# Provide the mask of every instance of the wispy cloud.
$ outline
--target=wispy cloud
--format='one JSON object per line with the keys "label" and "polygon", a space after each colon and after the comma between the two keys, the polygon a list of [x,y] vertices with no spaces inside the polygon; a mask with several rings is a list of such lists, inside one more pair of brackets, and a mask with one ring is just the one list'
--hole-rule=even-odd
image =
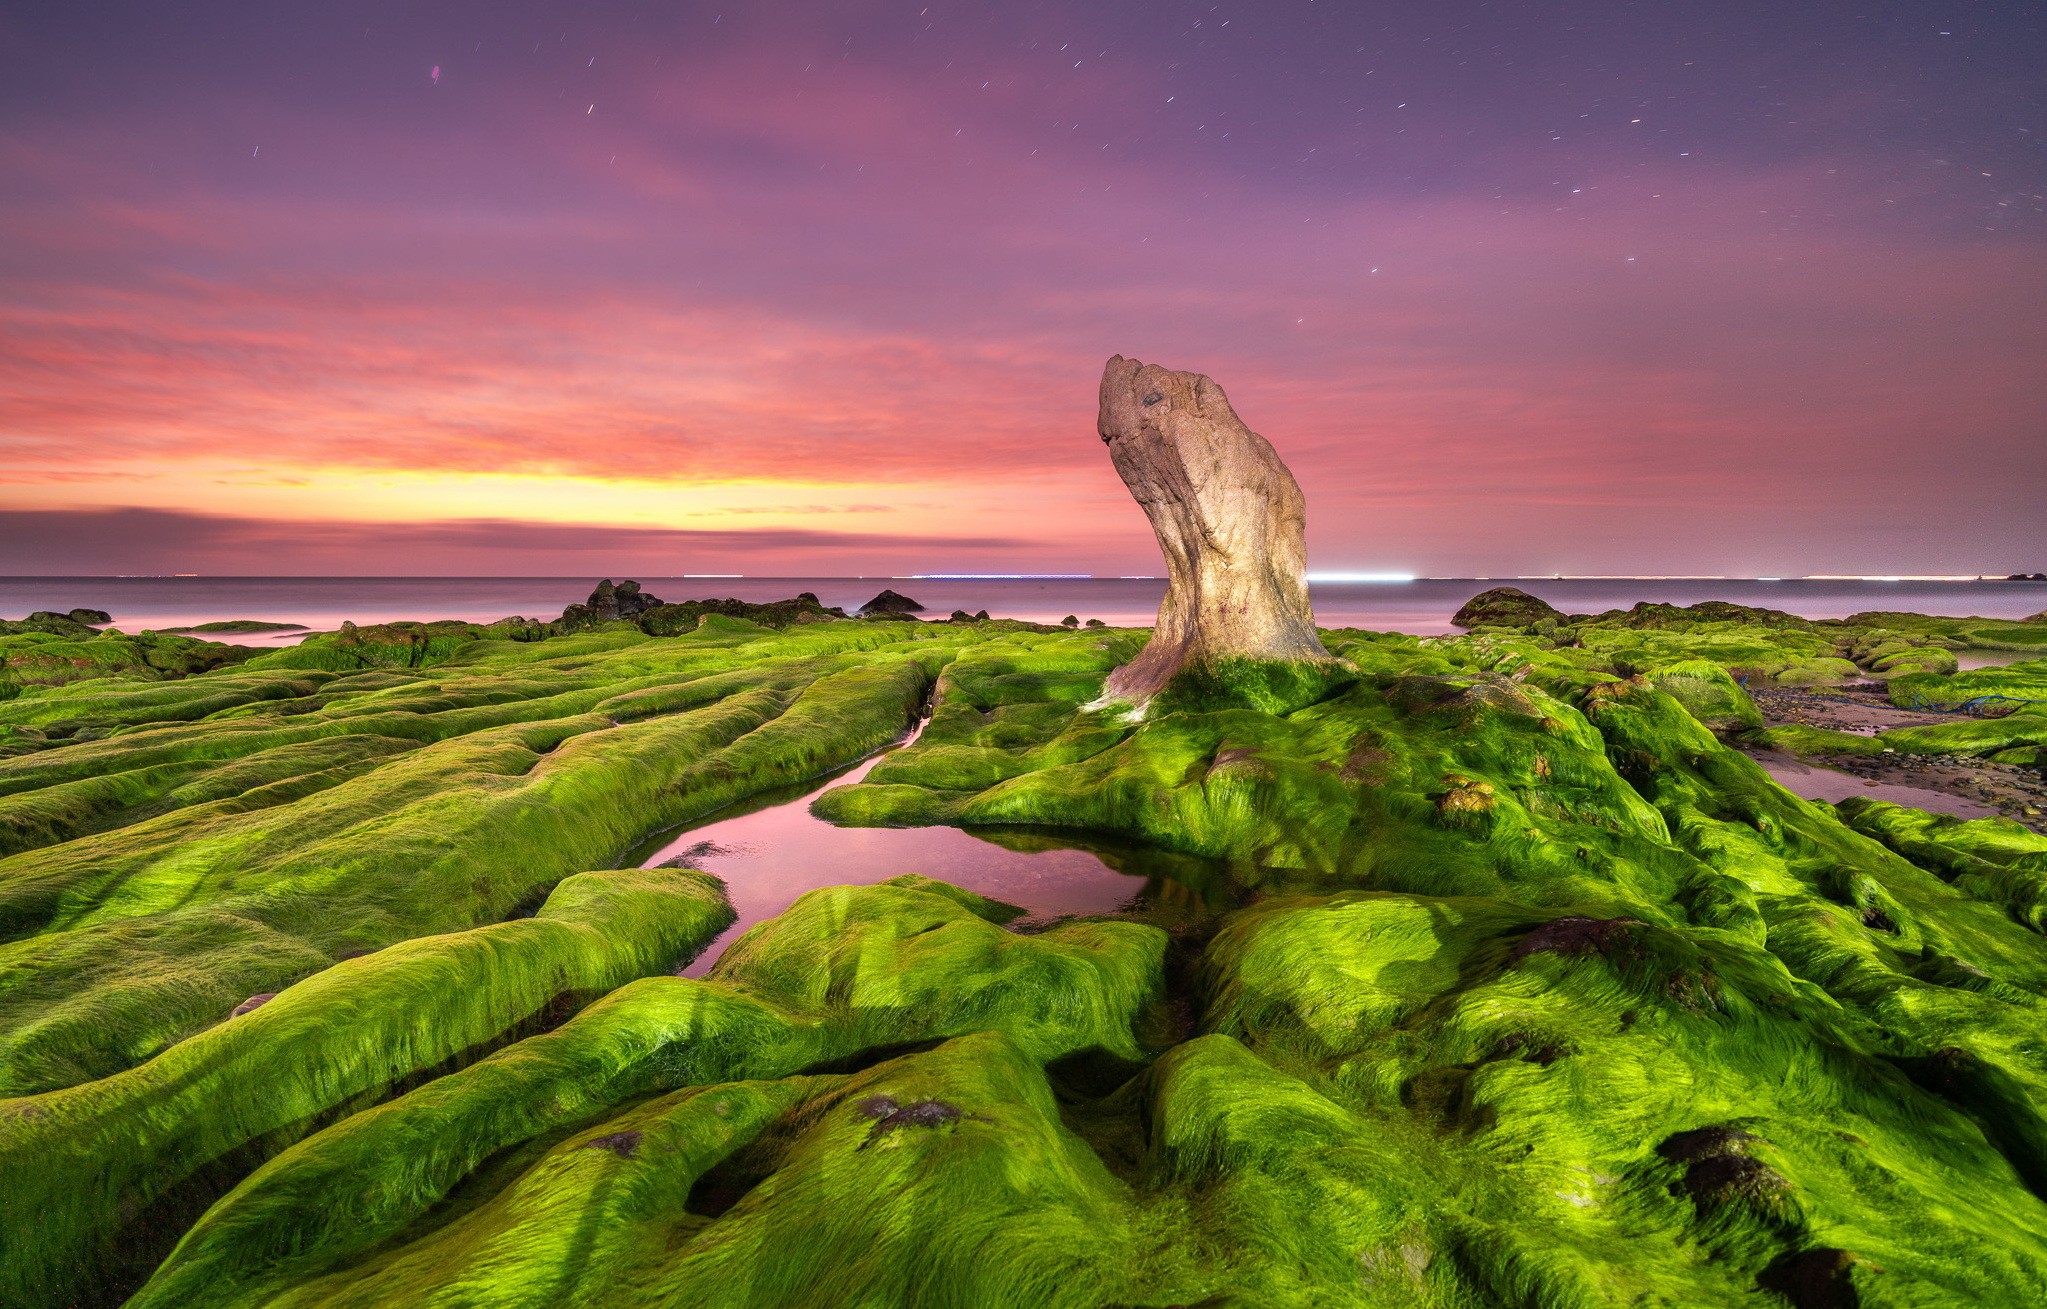
{"label": "wispy cloud", "polygon": [[11,574],[190,572],[272,574],[405,574],[449,569],[478,575],[535,574],[553,560],[570,560],[579,568],[658,574],[677,570],[679,564],[741,560],[790,565],[823,555],[870,561],[1003,554],[1032,544],[1014,536],[934,537],[921,534],[867,533],[783,527],[695,530],[477,519],[401,522],[261,519],[131,507],[59,511],[0,510],[0,552]]}

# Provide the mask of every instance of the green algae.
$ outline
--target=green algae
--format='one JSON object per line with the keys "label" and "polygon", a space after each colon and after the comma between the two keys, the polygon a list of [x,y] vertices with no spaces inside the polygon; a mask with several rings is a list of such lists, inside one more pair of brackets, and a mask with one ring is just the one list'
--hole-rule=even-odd
{"label": "green algae", "polygon": [[[1249,1305],[2033,1305],[2047,1295],[2047,1063],[2036,1034],[2047,993],[2047,845],[2013,823],[1952,821],[1858,799],[1838,807],[1798,800],[1725,742],[1761,724],[1743,684],[1841,662],[1925,679],[1957,636],[1892,620],[1836,626],[1664,605],[1533,631],[1504,626],[1446,639],[1331,632],[1343,676],[1252,708],[1237,689],[1164,701],[1138,720],[1096,701],[1143,634],[988,623],[798,622],[779,632],[713,613],[676,637],[615,628],[541,640],[471,639],[433,664],[357,671],[232,668],[133,692],[215,683],[233,701],[182,718],[102,690],[41,745],[0,765],[0,811],[27,845],[0,865],[0,1038],[28,1095],[0,1103],[0,1145],[49,1164],[47,1218],[0,1221],[11,1297],[33,1305],[119,1299],[168,1253],[132,1304]],[[922,877],[812,893],[740,938],[701,982],[654,974],[685,949],[636,879],[584,875],[652,831],[843,764],[898,734],[928,693],[932,714],[919,739],[813,805],[843,823],[957,823],[1031,842],[1049,832],[1207,857],[1225,885],[1162,890],[1140,918],[1004,932],[1016,911]],[[224,1068],[276,1070],[233,1098],[161,1089]],[[550,1030],[528,1035],[537,1004],[616,986]],[[392,1025],[382,1040],[309,1022],[322,1005]],[[576,914],[620,925],[605,944],[558,945]],[[508,936],[532,953],[499,984],[481,958]],[[543,962],[566,952],[602,979],[550,987]],[[223,1022],[237,998],[271,988],[279,998]],[[411,951],[442,981],[399,983]],[[548,895],[542,917],[489,925]],[[694,882],[689,923],[715,917]]]}
{"label": "green algae", "polygon": [[[787,1077],[868,1051],[987,1032],[1026,1069],[1097,1047],[1134,1056],[1133,1022],[1158,989],[1163,934],[1133,923],[1082,924],[1028,937],[1004,933],[961,897],[914,885],[812,891],[781,917],[750,930],[703,980],[651,979],[622,988],[561,1026],[327,1130],[272,1160],[201,1220],[134,1304],[264,1303],[273,1290],[359,1259],[414,1224],[494,1154],[578,1126],[597,1136],[634,1128],[610,1122],[618,1108],[651,1092]],[[797,1205],[794,1224],[815,1223],[816,1210]],[[976,1061],[975,1076],[1000,1075]]]}
{"label": "green algae", "polygon": [[[0,1167],[12,1177],[3,1292],[11,1303],[32,1302],[38,1287],[61,1284],[64,1269],[93,1268],[116,1283],[137,1264],[143,1272],[222,1189],[215,1164],[244,1171],[353,1103],[371,1103],[414,1074],[446,1066],[547,1014],[689,957],[732,920],[721,889],[706,875],[675,871],[572,875],[559,883],[533,918],[448,935],[419,937],[328,967],[128,1071],[64,1091],[0,1103]],[[79,1187],[73,1174],[41,1165],[58,1155],[92,1174],[94,1186]]]}
{"label": "green algae", "polygon": [[[247,661],[258,651],[189,637],[144,631],[130,636],[114,629],[101,631],[71,623],[62,630],[0,630],[0,703],[35,697],[49,688],[105,683],[108,679],[156,681],[190,676]],[[2,628],[21,629],[23,624],[0,624]]]}

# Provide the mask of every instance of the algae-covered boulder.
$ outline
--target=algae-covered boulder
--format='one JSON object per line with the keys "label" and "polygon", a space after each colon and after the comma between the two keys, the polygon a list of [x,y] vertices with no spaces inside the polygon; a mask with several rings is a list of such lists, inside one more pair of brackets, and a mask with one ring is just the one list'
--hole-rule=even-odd
{"label": "algae-covered boulder", "polygon": [[1718,732],[1735,733],[1762,728],[1764,724],[1762,715],[1746,691],[1722,665],[1708,660],[1689,660],[1664,666],[1651,675],[1651,682],[1660,690],[1673,697],[1704,724]]}
{"label": "algae-covered boulder", "polygon": [[847,616],[840,608],[823,606],[814,593],[804,592],[791,599],[760,603],[730,599],[709,599],[657,605],[641,611],[635,620],[641,629],[654,636],[673,636],[697,630],[703,617],[713,614],[779,630],[801,624],[841,619]]}
{"label": "algae-covered boulder", "polygon": [[[97,617],[100,611],[75,610],[68,614],[45,610],[33,612],[18,620],[0,620],[0,636],[34,633],[79,638],[89,638],[97,634],[93,623],[111,621],[110,619]],[[92,618],[78,617],[82,614],[93,614]]]}
{"label": "algae-covered boulder", "polygon": [[28,624],[26,630],[0,635],[0,699],[10,699],[28,689],[61,687],[101,679],[160,681],[183,678],[240,663],[261,653],[255,649],[148,631],[131,635],[115,630],[100,631],[74,624],[74,635],[48,629],[47,625]]}
{"label": "algae-covered boulder", "polygon": [[1460,607],[1450,621],[1457,626],[1468,628],[1487,626],[1526,628],[1545,622],[1563,622],[1567,617],[1545,601],[1515,587],[1504,586],[1490,589],[1475,596]]}

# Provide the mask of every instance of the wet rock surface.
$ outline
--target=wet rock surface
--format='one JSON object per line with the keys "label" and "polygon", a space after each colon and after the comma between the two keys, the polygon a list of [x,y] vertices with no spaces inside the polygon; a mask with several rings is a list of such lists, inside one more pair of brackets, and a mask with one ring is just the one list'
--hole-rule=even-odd
{"label": "wet rock surface", "polygon": [[1539,953],[1578,954],[1611,954],[1625,950],[1634,930],[1643,926],[1640,920],[1629,918],[1601,919],[1582,916],[1563,916],[1540,925],[1514,946],[1512,957],[1518,959]]}

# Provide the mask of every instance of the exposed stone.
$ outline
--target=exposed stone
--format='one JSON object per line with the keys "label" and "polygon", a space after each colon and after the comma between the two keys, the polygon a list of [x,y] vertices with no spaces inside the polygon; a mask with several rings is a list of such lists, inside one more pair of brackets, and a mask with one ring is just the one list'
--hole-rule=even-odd
{"label": "exposed stone", "polygon": [[1121,478],[1148,516],[1166,561],[1168,585],[1152,638],[1140,654],[1109,677],[1106,694],[1143,704],[1181,674],[1233,660],[1334,664],[1314,628],[1305,577],[1305,504],[1299,486],[1271,445],[1239,420],[1221,387],[1208,376],[1149,365],[1117,355],[1107,362],[1101,383],[1098,431]]}
{"label": "exposed stone", "polygon": [[1521,940],[1510,953],[1514,959],[1521,959],[1538,952],[1553,952],[1562,954],[1607,953],[1612,946],[1625,941],[1634,928],[1642,926],[1641,920],[1625,917],[1605,919],[1574,915],[1567,915],[1550,920],[1540,925]]}
{"label": "exposed stone", "polygon": [[1851,1251],[1831,1247],[1819,1247],[1780,1257],[1758,1275],[1757,1286],[1781,1295],[1797,1309],[1857,1309],[1861,1301],[1852,1277],[1853,1270],[1860,1261]]}
{"label": "exposed stone", "polygon": [[1468,628],[1482,626],[1531,627],[1542,621],[1562,621],[1566,616],[1542,599],[1514,587],[1502,586],[1485,591],[1465,603],[1451,619],[1455,625]]}
{"label": "exposed stone", "polygon": [[865,616],[884,614],[908,615],[923,611],[925,607],[911,598],[886,588],[860,608],[860,613]]}
{"label": "exposed stone", "polygon": [[637,580],[626,580],[615,585],[608,579],[603,579],[585,603],[595,613],[599,621],[631,620],[647,610],[664,604],[659,598],[643,592]]}

